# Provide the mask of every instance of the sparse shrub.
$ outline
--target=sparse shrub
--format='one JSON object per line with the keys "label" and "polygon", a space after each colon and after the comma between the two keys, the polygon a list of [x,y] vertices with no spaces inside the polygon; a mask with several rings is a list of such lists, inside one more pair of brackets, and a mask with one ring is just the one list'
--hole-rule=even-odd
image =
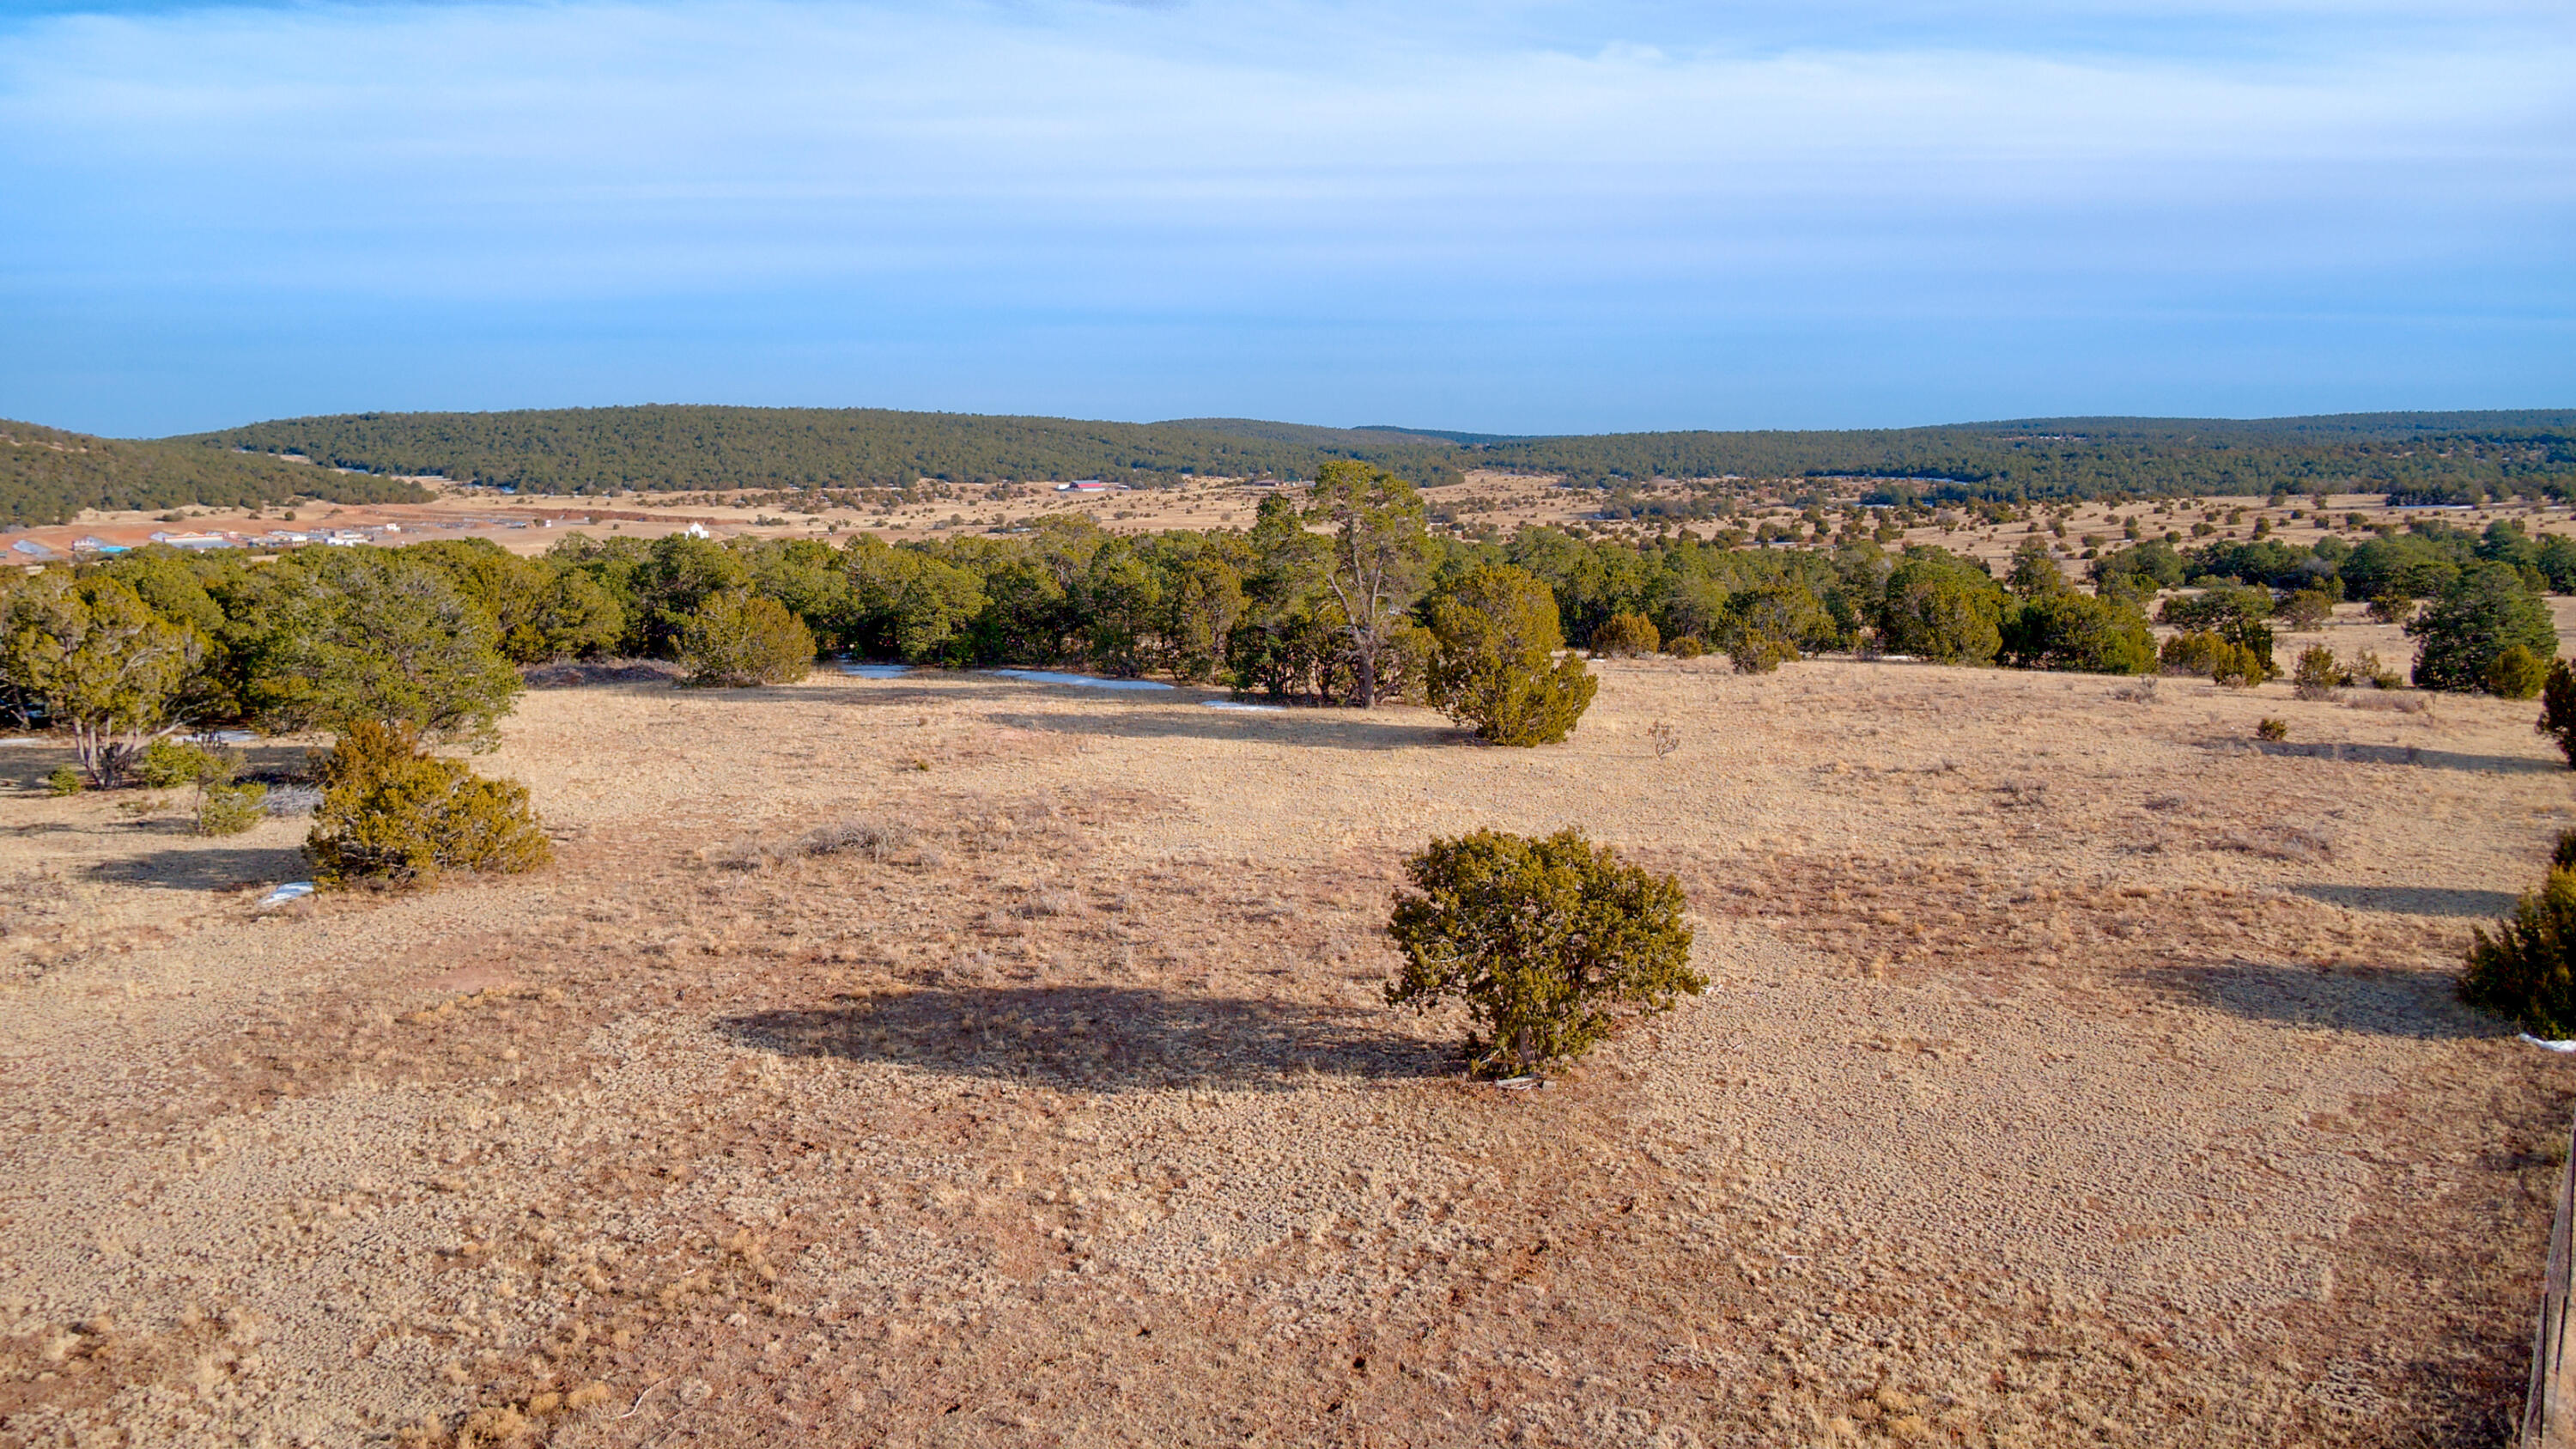
{"label": "sparse shrub", "polygon": [[[2522,895],[2509,918],[2495,922],[2495,935],[2474,928],[2458,993],[2463,1002],[2507,1016],[2535,1035],[2554,1040],[2576,1037],[2576,870],[2552,868],[2540,890]],[[2567,851],[2567,837],[2561,837],[2561,853]]]}
{"label": "sparse shrub", "polygon": [[1569,829],[1543,840],[1488,830],[1433,842],[1405,867],[1417,894],[1399,891],[1388,928],[1407,964],[1385,995],[1390,1004],[1427,1009],[1452,998],[1466,1002],[1478,1026],[1466,1044],[1471,1070],[1486,1076],[1515,1076],[1581,1055],[1613,1029],[1623,1010],[1658,1014],[1707,984],[1688,964],[1693,933],[1682,921],[1685,899],[1677,879],[1621,863],[1613,851]]}
{"label": "sparse shrub", "polygon": [[2258,721],[2256,732],[2259,739],[2268,742],[2280,742],[2286,740],[2288,732],[2287,723],[2283,720],[2271,717],[2265,717]]}
{"label": "sparse shrub", "polygon": [[2353,673],[2339,662],[2331,649],[2320,645],[2307,647],[2298,655],[2293,672],[2294,693],[2301,699],[2318,700],[2331,698],[2337,690],[2354,682]]}
{"label": "sparse shrub", "polygon": [[[2538,732],[2553,737],[2571,768],[2576,768],[2576,674],[2564,660],[2553,660],[2549,667],[2541,693],[2543,711],[2535,727]],[[2562,836],[2562,850],[2567,838]]]}
{"label": "sparse shrub", "polygon": [[814,828],[790,840],[765,842],[753,837],[708,852],[704,858],[721,869],[753,871],[802,856],[827,856],[843,854],[864,854],[881,864],[894,852],[910,844],[916,838],[911,827],[900,822],[883,823],[852,820],[837,822]]}
{"label": "sparse shrub", "polygon": [[70,765],[56,767],[44,779],[49,793],[55,796],[67,796],[79,794],[87,785],[86,777],[80,770]]}
{"label": "sparse shrub", "polygon": [[1497,744],[1531,746],[1564,740],[1591,701],[1599,685],[1574,653],[1554,657],[1563,642],[1554,595],[1542,580],[1514,566],[1479,568],[1453,583],[1433,601],[1430,626],[1436,642],[1430,667],[1430,699],[1452,718],[1473,725],[1480,737]]}
{"label": "sparse shrub", "polygon": [[901,822],[844,821],[816,828],[799,838],[795,846],[798,853],[817,856],[847,853],[862,853],[882,864],[890,854],[912,843],[915,834],[910,826]]}
{"label": "sparse shrub", "polygon": [[2315,632],[2331,617],[2335,597],[2325,590],[2312,588],[2296,591],[2277,608],[2276,615],[2292,632]]}
{"label": "sparse shrub", "polygon": [[2391,690],[2402,687],[2404,680],[2398,672],[2383,663],[2374,650],[2362,650],[2355,655],[2349,671],[2355,681],[2367,683],[2376,690]]}
{"label": "sparse shrub", "polygon": [[307,785],[289,784],[269,787],[262,803],[266,813],[273,817],[284,818],[315,813],[322,803],[323,793],[320,789]]}
{"label": "sparse shrub", "polygon": [[351,725],[320,763],[324,798],[305,848],[321,885],[379,882],[399,887],[428,886],[450,872],[521,872],[548,863],[552,852],[521,784],[480,777],[459,761],[419,754],[413,734],[362,720]]}
{"label": "sparse shrub", "polygon": [[1666,649],[1673,658],[1687,660],[1702,657],[1706,652],[1705,644],[1696,636],[1684,635],[1667,642]]}
{"label": "sparse shrub", "polygon": [[2414,596],[2393,590],[2380,593],[2370,600],[2367,609],[2368,616],[2374,621],[2385,624],[2404,624],[2410,622],[2420,601]]}
{"label": "sparse shrub", "polygon": [[2522,645],[2516,643],[2497,654],[2487,667],[2484,683],[2488,694],[2505,699],[2529,699],[2538,696],[2548,677],[2549,666]]}
{"label": "sparse shrub", "polygon": [[200,835],[221,837],[241,834],[256,826],[266,815],[267,786],[255,782],[235,785],[217,784],[201,788],[197,804],[196,831]]}
{"label": "sparse shrub", "polygon": [[1659,760],[1667,757],[1678,748],[1680,741],[1679,731],[1667,721],[1657,720],[1648,727],[1647,738],[1655,757]]}
{"label": "sparse shrub", "polygon": [[695,686],[740,687],[796,682],[809,674],[816,652],[813,636],[803,621],[777,601],[735,589],[712,595],[687,619],[679,634],[678,656],[686,671],[683,682]]}
{"label": "sparse shrub", "polygon": [[163,739],[149,742],[138,755],[135,768],[136,777],[149,789],[171,789],[200,782],[215,763],[212,753],[192,743]]}
{"label": "sparse shrub", "polygon": [[2218,667],[2222,656],[2230,647],[2214,633],[2201,630],[2179,632],[2167,638],[2159,651],[2159,667],[2167,674],[2209,676]]}
{"label": "sparse shrub", "polygon": [[1624,611],[1614,614],[1594,631],[1591,642],[1592,651],[1598,657],[1630,658],[1656,653],[1662,643],[1654,624],[1640,613]]}
{"label": "sparse shrub", "polygon": [[2223,654],[2213,667],[2211,676],[2214,682],[2223,686],[2248,688],[2257,687],[2278,672],[2268,655],[2242,645],[2227,645]]}

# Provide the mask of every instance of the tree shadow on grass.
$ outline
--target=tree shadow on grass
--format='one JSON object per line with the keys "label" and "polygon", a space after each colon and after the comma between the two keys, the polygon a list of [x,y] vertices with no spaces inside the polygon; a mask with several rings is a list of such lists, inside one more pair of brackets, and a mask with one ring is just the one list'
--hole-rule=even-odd
{"label": "tree shadow on grass", "polygon": [[[2252,747],[2265,755],[2318,758],[2349,763],[2394,764],[2463,771],[2505,773],[2559,773],[2567,769],[2564,760],[2544,757],[2463,753],[2408,745],[2314,742],[2252,741]],[[2238,740],[2215,740],[2207,742],[2213,748],[2241,747],[2249,742]]]}
{"label": "tree shadow on grass", "polygon": [[1368,1025],[1356,1011],[1236,999],[1176,995],[1152,989],[1093,986],[930,989],[843,1007],[768,1011],[722,1019],[718,1028],[745,1045],[796,1056],[893,1063],[951,1075],[1046,1083],[1100,1093],[1194,1088],[1289,1091],[1317,1077],[1400,1079],[1439,1076],[1456,1069],[1455,1051]]}
{"label": "tree shadow on grass", "polygon": [[2509,1034],[2510,1026],[2461,1004],[2455,996],[2456,977],[2447,972],[2380,968],[2331,968],[2240,962],[2172,972],[2171,983],[2193,999],[2246,1019],[2298,1027],[2423,1040],[2478,1038]]}
{"label": "tree shadow on grass", "polygon": [[1263,710],[1214,709],[1195,698],[1154,700],[1155,707],[1099,713],[1059,713],[1040,710],[991,712],[986,719],[995,724],[1074,735],[1106,736],[1149,740],[1182,738],[1267,741],[1292,745],[1375,751],[1460,745],[1471,739],[1464,731],[1440,719],[1409,710],[1399,717],[1339,708],[1284,707],[1275,712]]}
{"label": "tree shadow on grass", "polygon": [[90,871],[92,878],[102,882],[163,889],[191,891],[223,891],[304,879],[312,874],[299,846],[268,848],[203,845],[195,847],[178,847],[139,857],[101,862]]}
{"label": "tree shadow on grass", "polygon": [[2511,892],[2431,887],[2382,887],[2322,884],[2304,884],[2290,887],[2294,894],[2347,909],[2434,917],[2495,918],[2510,914],[2517,900]]}

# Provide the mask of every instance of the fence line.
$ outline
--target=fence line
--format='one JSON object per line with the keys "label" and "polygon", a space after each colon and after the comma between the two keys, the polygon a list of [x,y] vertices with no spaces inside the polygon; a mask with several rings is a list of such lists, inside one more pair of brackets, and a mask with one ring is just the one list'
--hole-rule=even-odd
{"label": "fence line", "polygon": [[2556,1201],[2520,1445],[2525,1449],[2576,1449],[2576,1363],[2570,1356],[2569,1306],[2571,1282],[2571,1236],[2576,1234],[2576,1120],[2571,1121],[2565,1162]]}

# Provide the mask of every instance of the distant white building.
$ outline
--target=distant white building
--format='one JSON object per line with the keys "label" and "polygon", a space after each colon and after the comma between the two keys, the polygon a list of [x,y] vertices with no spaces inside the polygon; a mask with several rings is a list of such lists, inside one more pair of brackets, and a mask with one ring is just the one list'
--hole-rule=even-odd
{"label": "distant white building", "polygon": [[700,539],[706,539],[711,537],[709,531],[701,523],[693,522],[680,532],[685,536]]}

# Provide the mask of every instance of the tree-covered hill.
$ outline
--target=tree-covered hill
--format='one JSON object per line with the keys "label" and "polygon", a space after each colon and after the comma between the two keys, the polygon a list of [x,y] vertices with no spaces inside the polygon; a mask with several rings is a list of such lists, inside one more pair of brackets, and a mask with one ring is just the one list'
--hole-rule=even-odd
{"label": "tree-covered hill", "polygon": [[1095,478],[1151,484],[1190,475],[1306,477],[1326,457],[1359,457],[1427,483],[1443,481],[1450,446],[1438,439],[1320,429],[1294,440],[1185,424],[1148,424],[861,409],[789,409],[657,405],[632,407],[481,413],[382,413],[275,421],[177,441],[305,456],[339,466],[422,474],[549,492],[904,487],[925,478],[964,483]]}
{"label": "tree-covered hill", "polygon": [[170,442],[141,442],[109,439],[0,419],[0,525],[17,526],[64,523],[83,509],[165,509],[188,505],[231,506],[274,503],[298,496],[346,502],[405,501],[424,496],[416,486],[390,478],[357,476],[227,450]]}
{"label": "tree-covered hill", "polygon": [[0,520],[18,524],[60,521],[82,507],[148,508],[278,501],[296,495],[360,502],[418,496],[389,475],[432,475],[547,492],[755,490],[908,486],[923,477],[961,483],[1098,478],[1152,485],[1190,474],[1305,478],[1328,458],[1359,458],[1428,485],[1480,468],[1562,475],[1571,484],[1608,487],[1655,478],[1860,479],[1880,496],[1948,500],[2383,490],[2424,502],[2512,492],[2576,493],[2576,411],[2389,413],[2256,420],[2055,418],[1881,430],[1678,432],[1522,438],[1385,426],[1349,429],[1215,417],[1146,424],[881,410],[642,406],[482,413],[378,413],[282,420],[152,443],[112,440],[0,422]]}
{"label": "tree-covered hill", "polygon": [[2112,494],[2256,494],[2317,488],[2444,495],[2576,486],[2576,411],[2425,414],[2373,414],[2244,421],[2122,418],[2041,419],[1892,430],[1645,433],[1521,440],[1474,447],[1475,466],[1518,468],[1596,484],[1653,477],[1853,477],[1916,481],[1918,494],[1945,499],[2094,497]]}
{"label": "tree-covered hill", "polygon": [[1669,432],[1521,438],[1382,427],[1347,429],[1217,418],[1143,424],[892,411],[653,406],[493,413],[370,414],[277,421],[176,441],[308,456],[316,462],[381,472],[425,473],[552,492],[904,486],[924,477],[956,482],[1100,478],[1151,484],[1189,474],[1307,477],[1325,458],[1358,457],[1428,484],[1477,467],[1555,474],[1596,487],[1651,478],[1851,478],[1910,481],[1912,492],[1936,498],[2054,498],[2129,494],[2246,494],[2331,488],[2437,497],[2576,486],[2576,411],[2372,414],[2246,421],[2115,418],[2037,419],[1892,430]]}

